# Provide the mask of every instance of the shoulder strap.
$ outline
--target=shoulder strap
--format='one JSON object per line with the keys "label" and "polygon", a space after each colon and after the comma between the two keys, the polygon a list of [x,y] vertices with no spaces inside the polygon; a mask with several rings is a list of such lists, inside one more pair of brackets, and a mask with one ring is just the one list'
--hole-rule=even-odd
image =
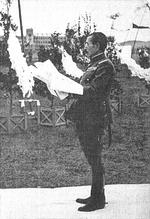
{"label": "shoulder strap", "polygon": [[105,62],[109,61],[107,58],[103,60],[98,62],[99,65]]}

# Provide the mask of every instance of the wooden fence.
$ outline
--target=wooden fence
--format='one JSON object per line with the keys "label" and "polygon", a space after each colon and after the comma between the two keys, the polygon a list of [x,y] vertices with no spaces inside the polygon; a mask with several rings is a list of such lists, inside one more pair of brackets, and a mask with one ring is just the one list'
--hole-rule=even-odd
{"label": "wooden fence", "polygon": [[40,110],[40,125],[51,126],[55,127],[56,126],[65,125],[66,123],[64,116],[65,111],[65,107],[54,107],[50,108],[46,107],[41,107]]}
{"label": "wooden fence", "polygon": [[[27,131],[30,126],[30,120],[34,119],[35,120],[35,124],[39,127],[39,126],[58,127],[56,126],[66,125],[66,121],[64,117],[65,109],[65,107],[50,107],[40,106],[40,104],[38,100],[20,100],[20,113],[16,114],[8,115],[0,115],[0,133],[9,133],[22,132]],[[137,106],[140,107],[150,108],[150,95],[139,95],[137,99]],[[116,100],[111,100],[111,108],[113,113],[121,113],[122,109],[122,103],[120,99]]]}
{"label": "wooden fence", "polygon": [[29,127],[30,129],[30,123],[31,125],[34,118],[34,124],[36,124],[36,126],[47,126],[54,127],[67,124],[64,117],[65,107],[51,107],[53,108],[40,106],[40,104],[38,100],[34,100],[30,99],[32,100],[18,100],[13,102],[16,103],[16,102],[20,103],[20,108],[19,113],[16,114],[12,113],[12,115],[8,114],[4,114],[0,115],[0,133],[11,133],[22,132],[27,131]]}
{"label": "wooden fence", "polygon": [[150,95],[139,95],[138,98],[138,106],[141,107],[150,107]]}

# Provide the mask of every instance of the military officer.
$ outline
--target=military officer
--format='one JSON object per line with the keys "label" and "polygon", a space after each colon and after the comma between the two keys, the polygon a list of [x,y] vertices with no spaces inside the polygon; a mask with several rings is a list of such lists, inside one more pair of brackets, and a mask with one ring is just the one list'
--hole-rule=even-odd
{"label": "military officer", "polygon": [[82,77],[80,83],[84,86],[84,91],[82,96],[78,96],[76,100],[70,109],[70,117],[75,124],[81,147],[90,166],[92,171],[92,178],[91,193],[89,197],[85,199],[79,198],[75,201],[85,205],[77,209],[80,211],[84,211],[86,212],[104,208],[106,200],[105,201],[104,180],[104,168],[102,164],[101,158],[102,144],[102,136],[104,135],[104,131],[106,127],[106,120],[110,120],[110,110],[108,102],[111,89],[112,82],[115,70],[113,65],[111,61],[106,57],[104,53],[107,46],[107,38],[103,33],[99,32],[94,32],[88,36],[85,45],[85,51],[88,57],[90,58],[90,62],[85,72]]}

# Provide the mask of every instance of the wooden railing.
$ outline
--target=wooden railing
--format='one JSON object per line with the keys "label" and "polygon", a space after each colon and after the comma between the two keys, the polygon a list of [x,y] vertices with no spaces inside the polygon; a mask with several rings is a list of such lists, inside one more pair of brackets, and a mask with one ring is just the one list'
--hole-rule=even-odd
{"label": "wooden railing", "polygon": [[150,107],[150,95],[139,95],[138,98],[138,106],[141,107]]}
{"label": "wooden railing", "polygon": [[[18,103],[22,103],[20,105],[20,113],[16,114],[8,115],[0,115],[0,133],[12,133],[20,131],[22,132],[27,131],[30,126],[29,120],[33,119],[33,117],[36,121],[36,125],[39,127],[40,126],[45,126],[54,127],[64,125],[66,125],[66,121],[64,117],[65,109],[65,107],[60,107],[62,106],[56,107],[50,107],[40,106],[40,104],[38,100],[19,100]],[[136,103],[137,101],[137,107],[139,107],[150,108],[150,95],[139,95],[137,98]],[[122,103],[120,99],[120,98],[117,100],[111,100],[110,103],[112,111],[112,113],[121,113],[122,111]]]}

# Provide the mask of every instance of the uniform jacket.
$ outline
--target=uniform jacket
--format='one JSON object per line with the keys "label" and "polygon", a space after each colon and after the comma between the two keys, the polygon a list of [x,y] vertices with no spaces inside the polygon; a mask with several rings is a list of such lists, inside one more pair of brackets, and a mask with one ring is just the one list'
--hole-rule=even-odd
{"label": "uniform jacket", "polygon": [[109,97],[111,89],[112,81],[115,72],[114,67],[112,63],[109,59],[108,60],[104,54],[105,53],[100,53],[91,58],[91,60],[89,64],[80,81],[84,88],[84,91],[82,96],[78,96],[77,98],[72,105],[70,109],[70,120],[71,120],[77,123],[85,123],[86,125],[90,125],[94,124],[99,123],[103,120],[102,119],[106,113],[106,102],[108,102]]}

